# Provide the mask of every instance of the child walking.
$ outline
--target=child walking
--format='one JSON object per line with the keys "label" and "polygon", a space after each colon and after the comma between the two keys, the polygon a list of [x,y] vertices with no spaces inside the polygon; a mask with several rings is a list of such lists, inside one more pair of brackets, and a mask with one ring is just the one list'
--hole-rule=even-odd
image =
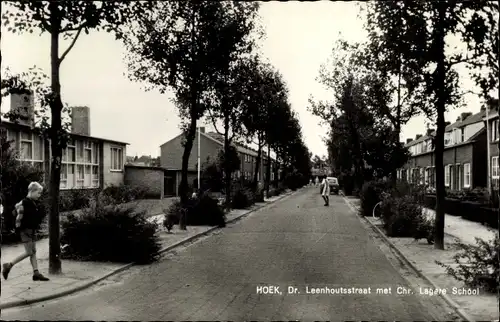
{"label": "child walking", "polygon": [[10,262],[3,264],[2,272],[4,279],[7,279],[10,272],[14,265],[29,257],[33,270],[33,281],[48,281],[49,279],[41,274],[38,269],[36,253],[36,233],[45,215],[38,205],[38,201],[41,196],[43,189],[42,185],[37,182],[31,182],[28,187],[28,196],[15,205],[17,214],[16,221],[16,226],[20,231],[21,240],[26,251]]}

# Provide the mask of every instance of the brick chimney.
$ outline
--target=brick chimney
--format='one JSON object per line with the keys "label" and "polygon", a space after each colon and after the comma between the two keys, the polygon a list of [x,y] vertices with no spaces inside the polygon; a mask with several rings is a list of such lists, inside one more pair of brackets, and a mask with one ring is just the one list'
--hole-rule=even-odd
{"label": "brick chimney", "polygon": [[83,106],[79,106],[74,108],[73,106],[71,115],[72,133],[81,135],[90,136],[90,112],[89,107]]}
{"label": "brick chimney", "polygon": [[428,136],[430,136],[434,130],[432,128],[428,128],[426,134]]}
{"label": "brick chimney", "polygon": [[417,134],[415,138],[415,140],[417,140],[422,137],[422,134]]}
{"label": "brick chimney", "polygon": [[15,121],[21,124],[30,126],[34,126],[34,96],[33,92],[28,92],[21,94],[11,94],[11,112],[15,117],[10,120]]}
{"label": "brick chimney", "polygon": [[411,138],[407,138],[406,140],[406,144],[407,144],[413,141],[413,139]]}

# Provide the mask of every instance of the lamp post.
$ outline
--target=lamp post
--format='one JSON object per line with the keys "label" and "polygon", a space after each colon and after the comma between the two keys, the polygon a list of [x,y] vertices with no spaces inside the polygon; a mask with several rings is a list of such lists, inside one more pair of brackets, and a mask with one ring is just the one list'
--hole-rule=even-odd
{"label": "lamp post", "polygon": [[487,183],[488,191],[491,197],[492,192],[491,181],[491,168],[490,141],[490,137],[489,116],[489,107],[487,102],[486,105],[486,120],[487,150]]}
{"label": "lamp post", "polygon": [[200,136],[201,131],[199,125],[198,127],[198,145],[197,150],[198,154],[197,163],[197,175],[198,191],[199,191],[201,186],[200,181],[200,172],[201,167],[200,162]]}

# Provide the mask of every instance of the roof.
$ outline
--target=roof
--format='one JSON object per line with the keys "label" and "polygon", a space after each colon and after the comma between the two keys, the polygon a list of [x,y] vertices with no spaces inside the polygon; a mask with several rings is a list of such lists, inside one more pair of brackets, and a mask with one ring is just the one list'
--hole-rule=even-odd
{"label": "roof", "polygon": [[[472,115],[468,117],[463,121],[458,121],[453,123],[446,126],[445,131],[446,132],[448,132],[454,129],[462,128],[468,125],[477,123],[482,122],[486,114],[485,110],[480,112]],[[435,136],[435,130],[428,135],[424,135],[418,139],[412,141],[406,144],[405,143],[405,147],[409,147],[417,144],[427,140]],[[472,140],[472,136],[470,139],[466,142],[470,142]]]}
{"label": "roof", "polygon": [[[113,140],[105,138],[101,138],[92,136],[74,133],[69,132],[70,136],[88,139],[91,139],[103,141],[113,143],[125,145],[130,145],[129,143]],[[34,129],[28,125],[18,123],[5,120],[2,120],[2,124],[7,124],[5,125],[17,127],[21,129],[25,128],[24,129],[32,131]]]}
{"label": "roof", "polygon": [[154,166],[147,166],[131,164],[125,164],[125,167],[131,168],[142,169],[159,170],[163,170],[161,171],[167,170],[171,170],[166,168]]}
{"label": "roof", "polygon": [[[224,146],[224,136],[216,132],[200,132],[200,135],[218,144],[222,147]],[[238,142],[233,142],[233,144],[237,149],[238,152],[250,155],[257,157],[258,152],[253,149],[245,147],[240,144],[236,143]],[[169,140],[161,145],[159,146],[161,147],[171,142],[176,139],[182,135],[182,133]],[[270,158],[274,161],[276,161],[276,159],[272,157]],[[265,153],[263,150],[262,157],[263,155],[264,157]]]}

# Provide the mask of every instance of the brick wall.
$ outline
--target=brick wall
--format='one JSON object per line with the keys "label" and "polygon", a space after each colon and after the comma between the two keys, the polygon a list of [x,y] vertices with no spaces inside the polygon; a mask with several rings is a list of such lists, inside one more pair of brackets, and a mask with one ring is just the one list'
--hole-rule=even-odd
{"label": "brick wall", "polygon": [[[182,169],[182,159],[184,148],[182,145],[182,135],[179,136],[166,143],[160,147],[161,152],[160,161],[162,167],[170,169]],[[207,157],[216,158],[218,151],[223,147],[212,140],[201,135],[200,139],[201,143],[200,150],[201,165],[206,161]],[[196,163],[197,165],[198,151],[198,139],[196,137],[193,143],[193,147],[189,159],[188,170],[197,170]]]}
{"label": "brick wall", "polygon": [[162,198],[164,194],[164,172],[162,169],[134,167],[132,166],[125,166],[125,174],[124,181],[126,185],[133,187],[143,188],[147,189],[147,193],[149,198]]}

